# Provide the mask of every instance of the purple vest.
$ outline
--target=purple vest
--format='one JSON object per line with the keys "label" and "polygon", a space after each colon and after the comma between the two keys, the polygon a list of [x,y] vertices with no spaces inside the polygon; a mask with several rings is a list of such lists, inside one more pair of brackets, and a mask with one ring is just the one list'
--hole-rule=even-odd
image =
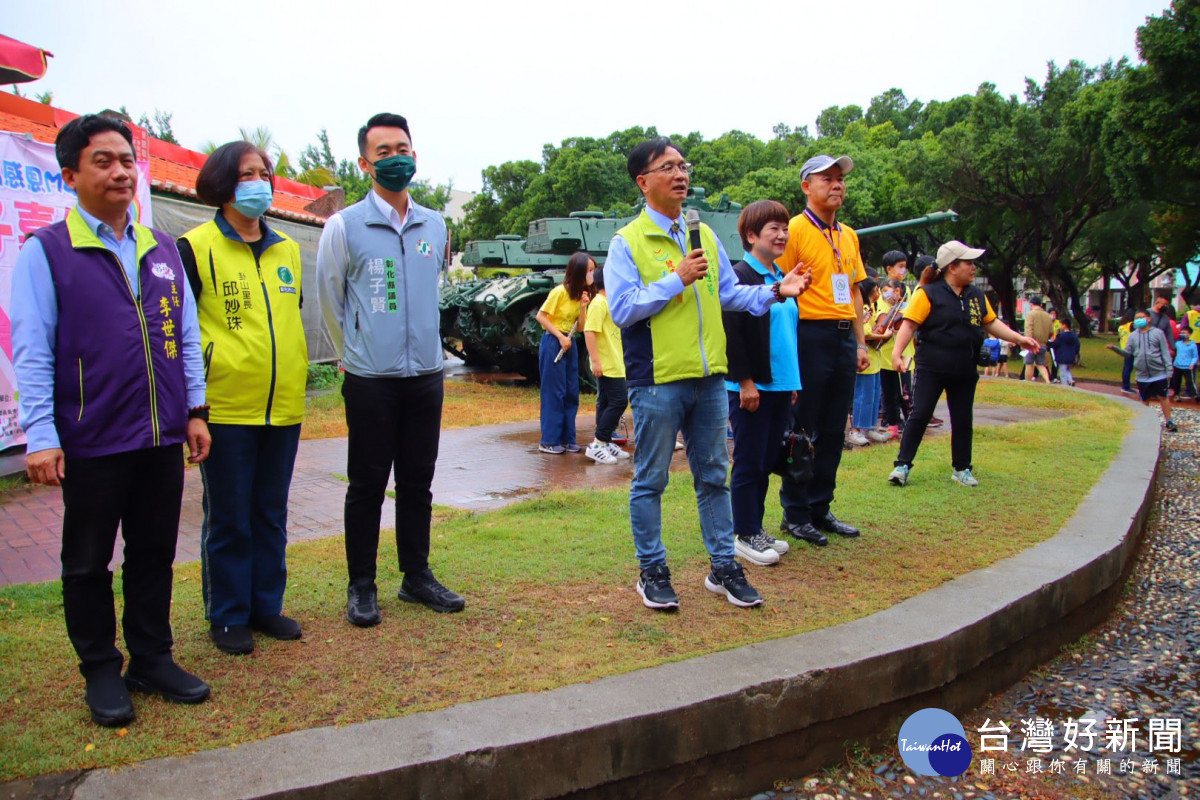
{"label": "purple vest", "polygon": [[161,232],[151,231],[158,244],[143,255],[139,264],[141,298],[135,298],[138,287],[130,287],[118,257],[101,245],[73,248],[66,222],[59,222],[33,232],[45,251],[56,293],[59,313],[55,346],[55,427],[67,458],[91,458],[146,448],[178,444],[186,438],[187,405],[182,336],[183,268],[173,240]]}

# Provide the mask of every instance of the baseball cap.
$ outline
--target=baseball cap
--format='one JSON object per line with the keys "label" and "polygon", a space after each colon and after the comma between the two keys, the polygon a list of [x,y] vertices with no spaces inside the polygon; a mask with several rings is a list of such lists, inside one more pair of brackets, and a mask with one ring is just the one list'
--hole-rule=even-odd
{"label": "baseball cap", "polygon": [[938,249],[936,262],[939,270],[944,268],[954,261],[959,260],[975,260],[984,254],[987,250],[970,248],[960,241],[953,240],[944,244]]}
{"label": "baseball cap", "polygon": [[854,161],[849,156],[842,156],[835,159],[828,155],[817,155],[806,161],[801,168],[801,179],[806,181],[811,174],[823,172],[835,165],[841,166],[844,176],[854,169]]}

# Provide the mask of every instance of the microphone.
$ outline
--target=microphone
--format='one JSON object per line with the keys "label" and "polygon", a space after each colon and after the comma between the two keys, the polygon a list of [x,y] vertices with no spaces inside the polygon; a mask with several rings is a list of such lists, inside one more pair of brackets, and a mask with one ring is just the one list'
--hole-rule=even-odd
{"label": "microphone", "polygon": [[701,249],[700,224],[700,217],[698,211],[693,208],[687,210],[685,217],[686,224],[689,234],[690,250]]}

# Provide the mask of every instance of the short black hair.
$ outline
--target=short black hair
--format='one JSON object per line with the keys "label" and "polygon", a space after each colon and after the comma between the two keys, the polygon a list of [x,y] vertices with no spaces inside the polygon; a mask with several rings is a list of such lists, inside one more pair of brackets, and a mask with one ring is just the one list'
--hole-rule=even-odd
{"label": "short black hair", "polygon": [[1030,303],[1035,306],[1039,306],[1039,307],[1044,305],[1044,299],[1039,295],[1032,295],[1029,299]]}
{"label": "short black hair", "polygon": [[602,290],[605,288],[603,274],[603,265],[598,265],[593,271],[593,286],[598,290]]}
{"label": "short black hair", "polygon": [[375,115],[368,120],[366,124],[359,129],[358,136],[358,144],[360,155],[365,156],[368,131],[377,127],[393,127],[403,129],[412,145],[412,136],[406,118],[397,114],[384,112]]}
{"label": "short black hair", "polygon": [[890,268],[900,262],[907,262],[908,258],[907,254],[902,251],[896,250],[890,250],[885,253],[882,258],[882,263],[885,269]]}
{"label": "short black hair", "polygon": [[222,145],[211,153],[196,178],[196,192],[200,199],[207,205],[219,207],[232,200],[239,180],[240,162],[247,153],[257,153],[262,159],[270,175],[270,181],[273,188],[275,176],[271,159],[266,152],[252,143],[242,140],[237,140]]}
{"label": "short black hair", "polygon": [[637,176],[643,173],[648,165],[664,153],[667,149],[672,148],[679,152],[679,148],[666,137],[657,137],[645,141],[635,146],[631,151],[627,160],[627,170],[632,180],[636,183]]}
{"label": "short black hair", "polygon": [[787,228],[790,220],[789,212],[785,206],[778,201],[770,199],[755,201],[744,208],[739,216],[737,225],[743,248],[747,253],[752,249],[747,237],[752,233],[757,236],[761,235],[762,231],[769,222],[777,222]]}
{"label": "short black hair", "polygon": [[98,134],[110,131],[120,133],[133,148],[133,133],[123,120],[112,117],[94,114],[88,114],[70,121],[60,129],[55,142],[55,154],[60,168],[78,170],[81,153],[88,145],[92,137]]}

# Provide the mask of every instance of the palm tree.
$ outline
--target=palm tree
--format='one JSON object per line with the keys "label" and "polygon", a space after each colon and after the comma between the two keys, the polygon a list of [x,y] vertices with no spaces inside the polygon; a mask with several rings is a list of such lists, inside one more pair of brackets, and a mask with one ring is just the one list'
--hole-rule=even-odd
{"label": "palm tree", "polygon": [[251,130],[239,126],[239,134],[243,140],[251,143],[270,155],[274,161],[275,173],[281,177],[290,178],[296,178],[296,170],[291,166],[289,157],[279,144],[274,142],[273,135],[269,128],[262,125]]}

